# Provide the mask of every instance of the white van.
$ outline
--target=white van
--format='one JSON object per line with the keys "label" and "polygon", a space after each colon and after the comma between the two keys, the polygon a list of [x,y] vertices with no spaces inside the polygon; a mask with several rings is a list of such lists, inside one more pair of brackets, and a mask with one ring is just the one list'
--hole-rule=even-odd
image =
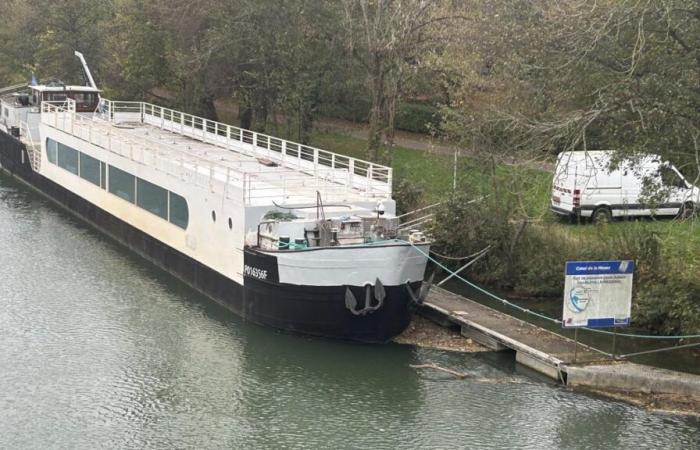
{"label": "white van", "polygon": [[[648,155],[641,158],[633,164],[629,160],[620,162],[616,170],[609,170],[609,164],[614,151],[576,151],[574,152],[562,152],[558,157],[552,185],[551,210],[558,215],[591,218],[596,222],[610,220],[617,217],[646,216],[654,215],[663,216],[685,216],[693,213],[696,207],[700,207],[700,189],[690,184],[672,164],[663,161],[657,155]],[[657,187],[661,197],[651,206],[642,202],[641,195],[645,181]]]}

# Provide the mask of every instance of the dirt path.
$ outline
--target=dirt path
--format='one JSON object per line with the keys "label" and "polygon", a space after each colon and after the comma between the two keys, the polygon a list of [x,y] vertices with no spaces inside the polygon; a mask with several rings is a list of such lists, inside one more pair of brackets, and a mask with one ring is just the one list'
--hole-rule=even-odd
{"label": "dirt path", "polygon": [[[395,135],[395,145],[414,150],[443,155],[453,155],[455,151],[459,150],[461,156],[469,156],[475,154],[470,149],[460,148],[454,144],[446,143],[426,134],[396,130]],[[338,133],[366,141],[369,136],[369,126],[364,123],[360,123],[334,118],[323,117],[315,119],[314,130],[324,133]],[[215,102],[218,114],[223,122],[230,123],[238,122],[238,106],[228,100],[219,100]],[[524,162],[501,157],[497,162],[508,165],[523,165],[527,167],[545,171],[553,172],[554,166],[550,161],[531,160]]]}
{"label": "dirt path", "polygon": [[[429,135],[425,134],[409,132],[398,130],[395,133],[395,145],[406,148],[440,154],[447,154],[452,155],[458,146],[443,143]],[[369,136],[369,128],[367,124],[353,122],[340,119],[330,118],[318,118],[315,123],[315,129],[322,132],[332,132],[344,134],[358,139],[367,140]]]}

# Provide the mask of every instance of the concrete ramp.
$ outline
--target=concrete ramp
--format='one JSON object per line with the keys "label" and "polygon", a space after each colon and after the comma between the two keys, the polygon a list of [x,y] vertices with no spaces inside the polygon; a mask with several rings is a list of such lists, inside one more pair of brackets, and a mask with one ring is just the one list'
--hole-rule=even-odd
{"label": "concrete ramp", "polygon": [[538,372],[572,387],[608,392],[620,392],[636,394],[643,396],[670,396],[683,397],[695,407],[700,403],[700,376],[631,363],[626,361],[613,361],[594,349],[580,343],[576,346],[573,340],[437,287],[433,287],[420,312],[445,326],[459,326],[462,334],[495,351],[513,350],[517,362]]}

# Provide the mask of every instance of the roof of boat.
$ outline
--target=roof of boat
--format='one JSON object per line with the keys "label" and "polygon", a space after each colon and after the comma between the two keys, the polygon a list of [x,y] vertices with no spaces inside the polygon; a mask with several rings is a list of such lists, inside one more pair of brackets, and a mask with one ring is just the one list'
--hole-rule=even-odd
{"label": "roof of boat", "polygon": [[98,93],[102,90],[89,86],[75,85],[34,85],[32,86],[28,86],[32,89],[41,92],[65,92],[69,91],[74,92],[81,92]]}

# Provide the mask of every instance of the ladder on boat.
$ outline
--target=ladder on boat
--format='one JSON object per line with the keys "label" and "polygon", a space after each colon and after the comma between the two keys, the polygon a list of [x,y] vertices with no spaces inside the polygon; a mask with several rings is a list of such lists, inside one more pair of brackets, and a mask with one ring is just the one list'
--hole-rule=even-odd
{"label": "ladder on boat", "polygon": [[35,172],[39,172],[41,165],[41,145],[34,142],[31,132],[26,122],[20,122],[20,135],[21,139],[25,144],[29,158],[30,164],[32,168]]}

